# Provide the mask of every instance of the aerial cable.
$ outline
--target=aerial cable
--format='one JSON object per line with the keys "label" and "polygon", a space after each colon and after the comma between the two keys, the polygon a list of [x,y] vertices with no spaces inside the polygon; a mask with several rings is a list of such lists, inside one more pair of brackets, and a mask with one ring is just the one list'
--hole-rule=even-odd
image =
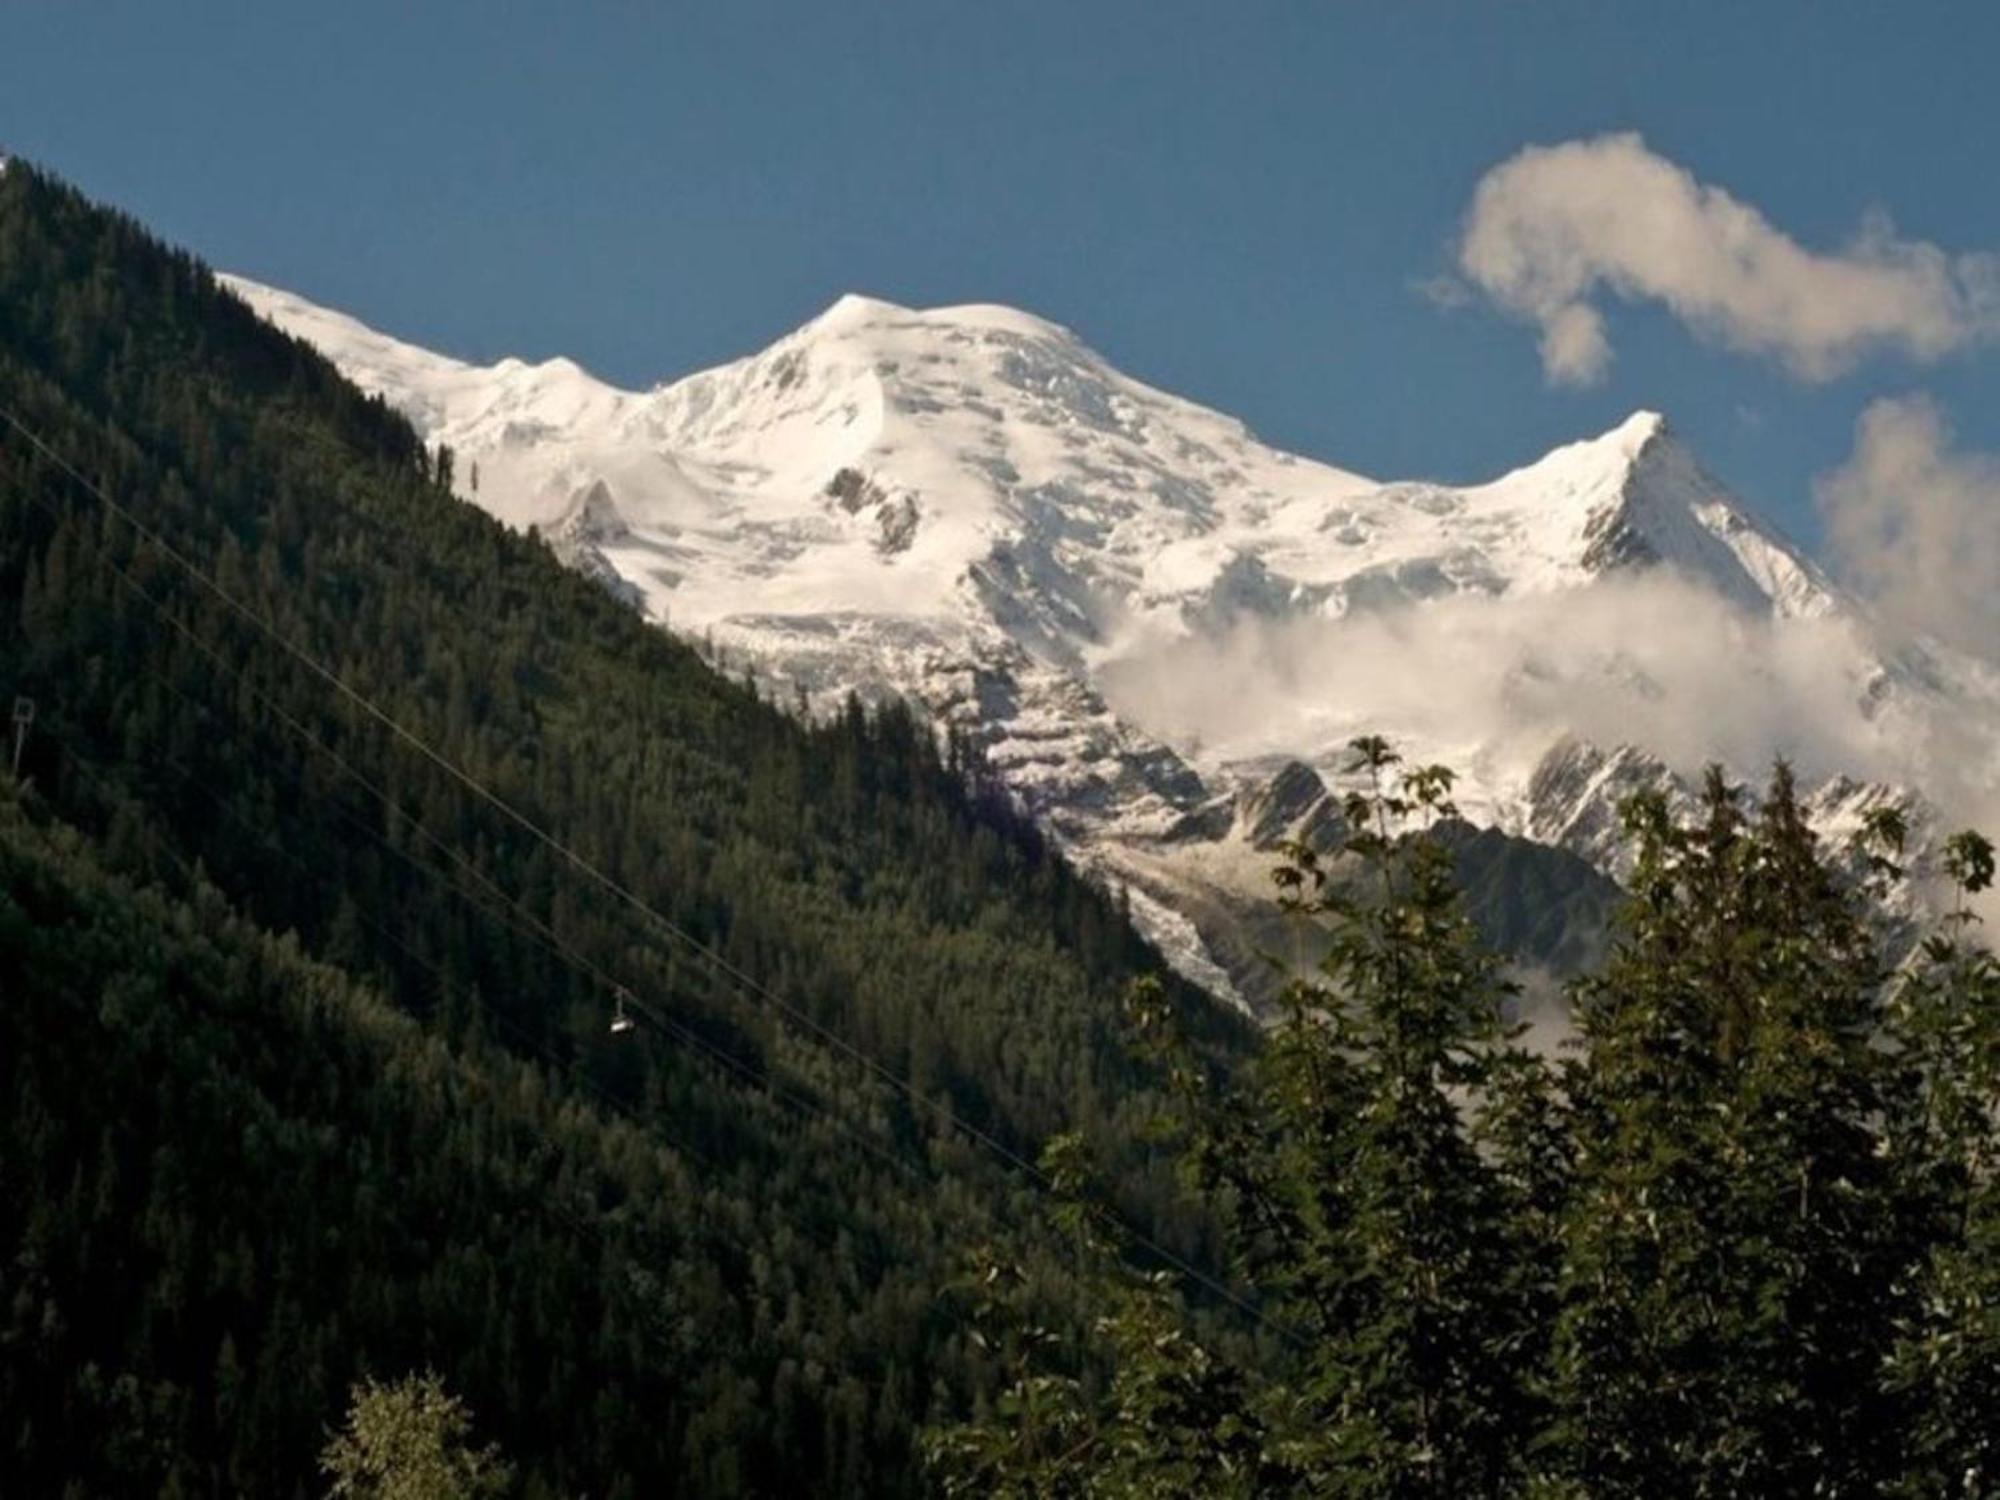
{"label": "aerial cable", "polygon": [[[430,971],[442,994],[454,987],[544,1061],[554,1076],[579,1085],[640,1135],[659,1136],[670,1149],[707,1166],[719,1179],[731,1175],[726,1166],[658,1117],[641,1115],[586,1074],[578,1075],[569,1070],[569,1061],[501,1010],[465,986],[452,986],[436,961],[410,947],[401,937],[362,913],[361,920],[414,963]],[[193,771],[169,760],[159,762],[210,797],[222,812],[309,875],[313,873],[297,853],[270,839],[269,832],[256,828]],[[75,748],[52,734],[65,760],[115,797],[118,789]],[[746,1070],[748,1065],[707,1043],[697,1035],[677,1027],[666,1034],[735,1069]],[[606,1237],[605,1225],[588,1223],[560,1206],[536,1197],[533,1207],[557,1212],[572,1227],[590,1232],[602,1246]],[[771,1081],[753,1075],[753,1081],[763,1081],[775,1102],[818,1111],[838,1126],[847,1123],[823,1112],[808,1099],[779,1091]],[[754,1253],[764,1247],[724,1224],[712,1223],[708,1227],[735,1243],[740,1250]],[[163,851],[179,868],[191,888],[206,879],[194,864],[170,850]],[[415,867],[427,873],[465,900],[469,895],[440,869],[412,860]],[[350,825],[370,833],[392,853],[408,856],[349,818]],[[815,1232],[813,1238],[829,1249],[833,1243]],[[911,1171],[908,1163],[892,1158],[892,1164]],[[482,907],[481,915],[496,915]],[[44,841],[54,850],[45,833]],[[878,1263],[877,1272],[887,1268]]]}
{"label": "aerial cable", "polygon": [[[1046,1172],[983,1127],[962,1118],[941,1102],[927,1097],[895,1071],[780,996],[671,919],[415,733],[222,586],[137,515],[48,444],[8,408],[0,404],[0,421],[18,433],[32,448],[79,485],[231,612],[258,630],[307,671],[477,798],[681,945],[706,960],[745,994],[760,1000],[802,1030],[885,1083],[948,1129],[957,1131],[1053,1195],[1058,1189]],[[1117,1227],[1133,1243],[1259,1324],[1303,1346],[1305,1336],[1268,1316],[1252,1302],[1131,1225],[1117,1210],[1100,1202],[1092,1211]],[[141,590],[169,621],[173,617]]]}
{"label": "aerial cable", "polygon": [[[224,672],[236,677],[246,694],[337,767],[391,815],[440,852],[501,906],[499,911],[484,905],[448,871],[429,863],[337,805],[332,814],[390,855],[441,885],[480,914],[543,946],[554,958],[609,993],[623,992],[625,1004],[681,1049],[702,1056],[800,1116],[818,1118],[878,1162],[928,1189],[934,1181],[837,1111],[634,996],[632,991],[571,945],[472,862],[401,807],[373,780],[276,704],[236,666],[215,654],[205,641],[190,635],[191,644],[211,657]],[[607,1093],[586,1075],[582,1080],[594,1095],[643,1131],[653,1129],[724,1177],[729,1170],[676,1132],[665,1129]],[[540,1054],[560,1076],[568,1063],[490,1002],[475,995],[474,1003]],[[100,551],[93,555],[177,631],[188,636],[188,629],[112,558]],[[168,765],[269,846],[269,833],[254,828],[201,778],[163,757]],[[142,662],[142,669],[202,718],[215,712],[154,666]],[[442,994],[446,987],[441,968],[371,919],[367,924],[436,977]],[[294,850],[278,850],[311,877]],[[71,761],[83,763],[72,749]]]}
{"label": "aerial cable", "polygon": [[[449,873],[429,864],[336,806],[333,814],[395,858],[435,880],[487,917],[497,917],[512,931],[542,945],[556,959],[612,995],[621,995],[629,1031],[633,1011],[685,1050],[697,1052],[770,1095],[777,1103],[824,1119],[870,1155],[919,1182],[930,1182],[913,1164],[889,1152],[840,1115],[645,1002],[561,937],[546,921],[530,911],[475,864],[396,803],[383,788],[275,703],[240,670],[195,636],[189,640],[226,672],[236,676],[248,695],[333,764],[388,812],[453,863],[504,909],[498,912],[482,907]],[[172,617],[124,568],[100,552],[97,558],[176,630],[188,636],[187,626]],[[214,712],[158,670],[146,665],[144,670],[201,716]],[[481,1000],[482,1008],[525,1039],[528,1033],[500,1011]],[[396,946],[441,977],[441,971],[391,935]],[[564,1063],[539,1042],[531,1043],[559,1070]],[[642,1118],[603,1095],[638,1125]],[[202,789],[226,808],[226,803],[204,784]]]}
{"label": "aerial cable", "polygon": [[[617,1224],[603,1217],[588,1221],[546,1193],[531,1188],[520,1195],[518,1204],[546,1218],[550,1223],[592,1243],[599,1254],[611,1253]],[[659,1135],[669,1151],[704,1162],[720,1171],[720,1164],[655,1120],[642,1119],[587,1079],[581,1080],[610,1108],[620,1112],[639,1135]],[[728,1224],[708,1217],[699,1223],[696,1233],[681,1237],[691,1246],[702,1232],[732,1242],[742,1253],[755,1254],[766,1247]],[[555,1075],[562,1073],[562,1060],[504,1013],[488,1009],[491,1017],[541,1053]],[[71,746],[58,745],[65,762],[108,790],[111,783]],[[39,826],[33,818],[24,818],[23,825],[34,831],[45,849],[59,861],[68,859],[70,853],[56,839],[50,827]],[[191,890],[207,879],[196,865],[170,850],[163,851],[179,867]],[[647,1258],[649,1246],[637,1235],[625,1234],[626,1253],[639,1261]],[[658,1344],[666,1344],[666,1337],[643,1313],[636,1320],[643,1336]],[[379,935],[402,948],[415,962],[428,963],[388,930],[375,926]],[[471,1076],[471,1066],[464,1059],[455,1059],[462,1073]],[[812,1236],[830,1249],[833,1242],[822,1235]],[[515,1058],[517,1064],[528,1065],[525,1058]]]}

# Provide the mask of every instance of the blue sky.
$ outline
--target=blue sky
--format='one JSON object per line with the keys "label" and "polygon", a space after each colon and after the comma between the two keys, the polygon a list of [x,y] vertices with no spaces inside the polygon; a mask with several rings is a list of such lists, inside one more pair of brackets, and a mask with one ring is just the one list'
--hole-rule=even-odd
{"label": "blue sky", "polygon": [[1261,3],[891,0],[655,5],[57,3],[17,0],[0,11],[0,147],[37,159],[223,267],[291,288],[403,336],[473,358],[566,353],[621,384],[666,379],[764,345],[849,288],[910,303],[1005,300],[1064,322],[1132,374],[1239,414],[1269,440],[1383,476],[1483,477],[1649,405],[1665,410],[1713,470],[1795,535],[1818,537],[1812,482],[1851,452],[1857,415],[1875,398],[1928,392],[1969,450],[2000,450],[2000,346],[1981,337],[1932,359],[1881,347],[1830,378],[1804,379],[1779,356],[1730,349],[1652,300],[1593,294],[1615,355],[1595,385],[1551,385],[1537,356],[1537,329],[1479,291],[1447,309],[1417,288],[1450,270],[1476,185],[1524,147],[1637,130],[1651,151],[1735,197],[1809,250],[1840,251],[1872,210],[1949,256],[2000,249],[2000,194],[1993,191],[2000,8],[1988,5]]}

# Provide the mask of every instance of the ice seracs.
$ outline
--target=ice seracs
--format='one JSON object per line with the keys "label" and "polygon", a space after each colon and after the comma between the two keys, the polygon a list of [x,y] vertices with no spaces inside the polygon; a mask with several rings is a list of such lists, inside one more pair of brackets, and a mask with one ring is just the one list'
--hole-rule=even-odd
{"label": "ice seracs", "polygon": [[[1341,622],[1420,620],[1469,603],[1613,598],[1623,579],[1669,576],[1748,620],[1813,622],[1853,618],[1856,609],[1805,556],[1705,473],[1657,413],[1647,412],[1480,485],[1386,482],[1265,446],[1240,422],[1122,375],[1059,324],[990,304],[920,310],[850,294],[759,353],[640,392],[617,389],[567,360],[473,365],[408,345],[287,293],[238,279],[229,284],[267,318],[310,342],[457,455],[460,491],[510,525],[540,527],[564,556],[660,622],[710,637],[826,706],[848,691],[901,694],[978,738],[993,765],[1080,861],[1132,890],[1135,911],[1184,969],[1227,993],[1244,974],[1246,944],[1217,926],[1268,894],[1270,828],[1318,802],[1350,733],[1382,732],[1468,773],[1460,800],[1481,819],[1615,867],[1615,800],[1640,780],[1674,774],[1653,746],[1582,737],[1536,674],[1546,666],[1533,639],[1491,702],[1534,704],[1534,722],[1436,724],[1434,715],[1339,701],[1309,672],[1287,685],[1288,703],[1243,702],[1239,723],[1192,728],[1158,706],[1178,688],[1227,695],[1230,682],[1167,682],[1165,695],[1130,692],[1133,665],[1188,646],[1253,652]],[[1938,695],[1917,673],[1859,647],[1850,653],[1856,710],[1887,722]],[[1645,693],[1644,671],[1608,643],[1598,658],[1584,641],[1562,653],[1580,695],[1608,682]],[[1439,681],[1439,695],[1488,685]]]}

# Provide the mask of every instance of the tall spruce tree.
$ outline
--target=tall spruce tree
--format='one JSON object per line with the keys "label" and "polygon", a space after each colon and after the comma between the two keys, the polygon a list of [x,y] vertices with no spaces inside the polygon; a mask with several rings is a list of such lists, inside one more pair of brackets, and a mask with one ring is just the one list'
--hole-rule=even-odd
{"label": "tall spruce tree", "polygon": [[2000,1208],[2000,1127],[1994,1107],[2000,1096],[2000,963],[1978,942],[1969,899],[1991,888],[1995,872],[1994,846],[1979,834],[1961,832],[1946,843],[1944,865],[1956,900],[1900,979],[1889,1006],[1893,1033],[1912,1083],[1891,1126],[1892,1158],[1909,1205],[1916,1257],[1905,1274],[1913,1295],[1898,1300],[1902,1317],[1885,1382],[1907,1416],[1909,1448],[1889,1490],[1902,1496],[1985,1495],[2000,1487]]}
{"label": "tall spruce tree", "polygon": [[1086,1327],[1065,1331],[1049,1324],[1045,1294],[1018,1268],[985,1251],[975,1256],[967,1285],[982,1347],[993,1353],[1007,1375],[996,1401],[978,1420],[932,1433],[925,1445],[933,1474],[943,1495],[1018,1500],[1072,1497],[1106,1500],[1198,1494],[1213,1500],[1250,1500],[1284,1486],[1285,1470],[1272,1460],[1252,1381],[1239,1361],[1219,1355],[1191,1328],[1171,1271],[1136,1269],[1129,1237],[1092,1191],[1093,1176],[1084,1140],[1073,1133],[1050,1141],[1040,1164],[1061,1203],[1059,1220],[1076,1244],[1080,1278],[1095,1314]]}
{"label": "tall spruce tree", "polygon": [[1264,1160],[1256,1188],[1304,1230],[1264,1263],[1286,1295],[1281,1305],[1315,1332],[1312,1354],[1272,1420],[1288,1464],[1307,1491],[1352,1496],[1452,1496],[1499,1491],[1514,1467],[1527,1400],[1507,1227],[1508,1188],[1493,1160],[1479,1152],[1466,1119],[1494,1115],[1507,1054],[1503,1007],[1510,990],[1460,908],[1449,856],[1428,829],[1452,809],[1449,773],[1433,766],[1404,771],[1384,740],[1366,737],[1353,746],[1364,787],[1347,798],[1347,855],[1361,866],[1359,877],[1333,881],[1308,846],[1293,846],[1279,879],[1289,905],[1329,926],[1319,977],[1291,988],[1288,1022],[1271,1046],[1278,1086],[1263,1138],[1235,1143],[1251,1161]]}
{"label": "tall spruce tree", "polygon": [[1712,772],[1694,825],[1677,825],[1659,796],[1640,797],[1628,812],[1639,852],[1622,937],[1606,968],[1576,994],[1584,1059],[1573,1080],[1576,1177],[1562,1232],[1564,1260],[1554,1378],[1560,1416],[1554,1473],[1589,1495],[1867,1494],[1894,1463],[1894,1425],[1872,1379],[1892,1340],[1899,1241],[1897,1206],[1877,1143],[1889,1066],[1878,1046],[1884,974],[1855,897],[1813,845],[1789,772],[1780,765],[1754,821],[1742,810],[1740,791]]}
{"label": "tall spruce tree", "polygon": [[1051,1432],[1100,1455],[1097,1464],[1064,1468],[1059,1492],[1094,1495],[1302,1493],[1370,1498],[1499,1494],[1517,1477],[1534,1423],[1535,1326],[1546,1323],[1545,1275],[1522,1269],[1514,1221],[1545,1183],[1549,1076],[1507,1043],[1505,980],[1460,910],[1448,855],[1428,827],[1451,813],[1448,772],[1401,768],[1385,741],[1366,738],[1354,746],[1363,788],[1347,800],[1348,832],[1337,872],[1309,846],[1292,846],[1278,877],[1287,907],[1328,927],[1319,975],[1289,986],[1286,1013],[1244,1087],[1224,1092],[1175,1036],[1156,989],[1138,986],[1132,1010],[1179,1092],[1178,1120],[1191,1181],[1224,1211],[1241,1280],[1262,1305],[1263,1379],[1241,1373],[1190,1336],[1161,1286],[1143,1281],[1103,1297],[1096,1352],[1109,1369],[1098,1397],[1084,1375],[1054,1375],[1017,1333],[1021,1361],[1006,1401],[985,1424],[943,1435],[933,1447],[951,1485],[1051,1486]]}

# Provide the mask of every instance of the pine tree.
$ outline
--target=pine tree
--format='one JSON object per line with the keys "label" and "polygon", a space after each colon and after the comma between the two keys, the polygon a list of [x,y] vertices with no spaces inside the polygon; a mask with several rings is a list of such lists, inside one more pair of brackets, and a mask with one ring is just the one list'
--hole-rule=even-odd
{"label": "pine tree", "polygon": [[1364,789],[1348,797],[1346,853],[1362,867],[1357,877],[1334,881],[1309,846],[1294,846],[1279,881],[1295,911],[1331,922],[1319,980],[1292,988],[1287,1023],[1271,1044],[1277,1134],[1262,1145],[1257,1215],[1298,1226],[1265,1267],[1287,1294],[1281,1305],[1307,1319],[1315,1344],[1273,1424],[1297,1482],[1309,1493],[1391,1497],[1498,1493],[1515,1468],[1527,1413],[1531,1364],[1520,1356],[1526,1312],[1511,1273],[1506,1182],[1476,1144],[1467,1117],[1492,1117],[1510,1054],[1503,1011],[1510,989],[1459,907],[1449,856],[1429,828],[1452,813],[1449,773],[1433,766],[1401,772],[1396,754],[1378,737],[1354,745]]}
{"label": "pine tree", "polygon": [[1254,1409],[1252,1382],[1238,1364],[1217,1354],[1193,1332],[1170,1271],[1140,1272],[1129,1265],[1134,1246],[1092,1193],[1087,1147],[1072,1133],[1051,1140],[1039,1164],[1061,1202],[1057,1223],[1075,1242],[1089,1312],[1084,1347],[1049,1324],[1038,1290],[1019,1268],[986,1252],[976,1257],[968,1283],[978,1342],[998,1356],[1007,1378],[985,1418],[930,1434],[925,1446],[932,1472],[943,1495],[1022,1500],[1075,1497],[1079,1500],[1138,1500],[1154,1496],[1200,1495],[1215,1500],[1253,1500],[1285,1482],[1284,1470],[1268,1455],[1268,1436]]}
{"label": "pine tree", "polygon": [[[1239,1370],[1195,1336],[1164,1285],[1127,1274],[1094,1282],[1103,1308],[1091,1351],[1110,1368],[1096,1400],[1080,1354],[1058,1370],[1045,1357],[1059,1336],[1016,1337],[1010,1399],[987,1422],[944,1434],[934,1447],[960,1485],[1019,1486],[1002,1492],[1106,1495],[1291,1493],[1367,1497],[1500,1494],[1520,1472],[1534,1426],[1537,1326],[1546,1326],[1546,1274],[1515,1263],[1540,1245],[1513,1232],[1512,1215],[1546,1233],[1553,1098],[1549,1073],[1510,1045],[1503,1013],[1510,989],[1459,907],[1448,854],[1430,828],[1450,813],[1449,775],[1436,767],[1404,771],[1384,741],[1355,743],[1364,789],[1348,800],[1346,852],[1337,871],[1309,846],[1293,846],[1277,874],[1285,903],[1299,918],[1329,924],[1320,976],[1288,988],[1286,1015],[1243,1085],[1223,1091],[1178,1035],[1157,987],[1136,986],[1131,1013],[1179,1100],[1171,1122],[1181,1137],[1190,1181],[1223,1208],[1241,1281],[1259,1306],[1267,1357],[1260,1374]],[[1047,1467],[1085,1444],[1094,1455],[1087,1478]],[[1077,1191],[1077,1163],[1064,1161],[1052,1173]],[[1116,1244],[1095,1247],[1098,1263],[1116,1262]]]}
{"label": "pine tree", "polygon": [[1698,821],[1681,827],[1658,796],[1639,797],[1627,812],[1639,849],[1624,930],[1610,962],[1576,996],[1584,1056],[1574,1081],[1576,1181],[1562,1230],[1564,1265],[1554,1375],[1560,1415],[1554,1472],[1590,1495],[1866,1494],[1893,1461],[1893,1424],[1875,1393],[1874,1369],[1886,1354],[1895,1304],[1899,1216],[1874,1133],[1888,1102],[1886,1060],[1877,1048],[1883,975],[1870,931],[1805,826],[1789,771],[1779,766],[1756,821],[1743,814],[1739,790],[1711,772]]}
{"label": "pine tree", "polygon": [[2000,1095],[2000,963],[1977,939],[1970,899],[1990,889],[1996,872],[1993,845],[1969,831],[1947,841],[1944,870],[1956,894],[1951,908],[1901,977],[1890,1002],[1891,1033],[1912,1080],[1902,1113],[1892,1124],[1893,1160],[1910,1207],[1917,1257],[1909,1272],[1914,1294],[1905,1305],[1885,1383],[1907,1413],[1909,1448],[1891,1491],[1902,1496],[1985,1495],[2000,1482],[2000,1222],[2000,1129],[1993,1103]]}

